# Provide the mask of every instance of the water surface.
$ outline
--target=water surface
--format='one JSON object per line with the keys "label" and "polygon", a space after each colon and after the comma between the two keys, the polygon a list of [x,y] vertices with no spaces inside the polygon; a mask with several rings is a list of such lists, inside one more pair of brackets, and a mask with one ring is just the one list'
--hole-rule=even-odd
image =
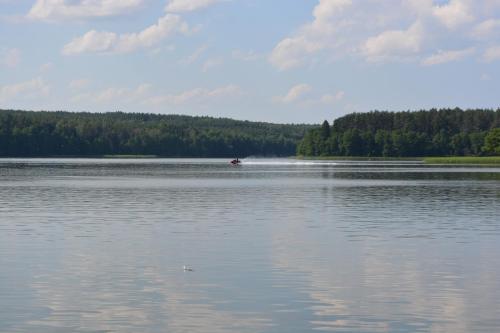
{"label": "water surface", "polygon": [[[500,168],[428,166],[415,162],[346,162],[275,160],[245,160],[241,167],[232,167],[224,160],[149,159],[145,160],[91,159],[2,159],[0,165],[0,332],[369,332],[495,332],[500,330]],[[193,272],[183,271],[184,264],[193,267]]]}

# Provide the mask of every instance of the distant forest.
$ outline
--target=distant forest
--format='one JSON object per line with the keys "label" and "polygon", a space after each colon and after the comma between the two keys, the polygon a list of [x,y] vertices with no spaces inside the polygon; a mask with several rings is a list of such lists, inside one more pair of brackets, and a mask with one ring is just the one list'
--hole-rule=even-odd
{"label": "distant forest", "polygon": [[114,112],[108,113],[35,112],[31,111],[0,110],[0,156],[6,157],[57,156],[143,155],[154,155],[168,157],[219,157],[270,156],[288,156],[295,155],[298,143],[312,126],[308,125],[285,125],[234,120],[222,118],[198,117]]}
{"label": "distant forest", "polygon": [[308,131],[298,147],[298,155],[307,156],[352,156],[409,157],[432,156],[465,156],[500,155],[500,110],[487,110],[481,109],[464,111],[458,108],[411,112],[383,112],[377,111],[366,113],[355,113],[336,119],[331,127],[327,120],[319,127]]}

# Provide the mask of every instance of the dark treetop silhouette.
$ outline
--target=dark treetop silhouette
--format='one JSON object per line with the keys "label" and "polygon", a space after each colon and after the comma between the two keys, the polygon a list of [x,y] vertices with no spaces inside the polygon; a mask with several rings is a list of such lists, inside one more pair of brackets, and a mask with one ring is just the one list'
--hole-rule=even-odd
{"label": "dark treetop silhouette", "polygon": [[500,153],[500,147],[495,147],[495,142],[500,142],[500,132],[494,129],[500,127],[500,110],[462,110],[457,108],[414,112],[383,112],[355,113],[336,119],[331,127],[326,120],[320,128],[310,129],[298,147],[298,154],[305,156],[373,156],[396,157],[442,156],[492,155]]}
{"label": "dark treetop silhouette", "polygon": [[88,156],[111,155],[155,155],[169,157],[241,157],[253,155],[262,156],[286,156],[295,155],[298,142],[302,139],[306,131],[313,127],[309,125],[291,125],[244,121],[219,118],[113,112],[104,113],[34,112],[7,110],[0,110],[0,156]]}

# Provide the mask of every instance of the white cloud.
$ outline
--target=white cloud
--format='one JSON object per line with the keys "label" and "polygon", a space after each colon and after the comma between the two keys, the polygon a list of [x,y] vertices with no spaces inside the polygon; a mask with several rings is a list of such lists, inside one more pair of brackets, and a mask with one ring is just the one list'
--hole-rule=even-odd
{"label": "white cloud", "polygon": [[0,102],[6,102],[22,97],[23,99],[30,98],[42,97],[47,96],[50,92],[50,87],[42,78],[38,77],[31,80],[14,84],[8,85],[0,86]]}
{"label": "white cloud", "polygon": [[310,85],[306,84],[297,84],[291,88],[285,96],[278,96],[274,98],[275,101],[287,104],[299,101],[305,97],[308,93],[312,91],[312,87]]}
{"label": "white cloud", "polygon": [[417,53],[420,50],[424,37],[422,24],[417,21],[406,30],[391,30],[385,31],[374,37],[368,39],[362,47],[362,52],[365,56],[367,60],[375,62],[380,61],[384,61],[390,59],[396,59],[402,56],[405,56]]}
{"label": "white cloud", "polygon": [[218,87],[213,89],[199,88],[188,90],[174,94],[153,94],[152,84],[143,83],[134,88],[118,87],[111,87],[98,91],[80,93],[75,95],[71,98],[71,102],[76,103],[89,103],[97,105],[104,105],[113,106],[114,108],[133,105],[163,106],[168,105],[179,106],[188,104],[192,105],[194,104],[205,105],[208,103],[224,101],[241,95],[241,89],[235,85],[230,85]]}
{"label": "white cloud", "polygon": [[42,64],[39,69],[41,71],[39,72],[45,73],[51,70],[54,66],[52,62],[49,62]]}
{"label": "white cloud", "polygon": [[468,23],[474,20],[474,17],[471,13],[471,8],[469,4],[470,0],[450,0],[449,3],[441,5],[435,6],[433,9],[433,15],[443,24],[450,29],[454,29],[463,24]]}
{"label": "white cloud", "polygon": [[471,55],[475,52],[475,48],[466,48],[468,49],[459,50],[445,51],[441,51],[422,60],[422,65],[429,66],[441,64],[460,60],[466,57]]}
{"label": "white cloud", "polygon": [[84,36],[80,37],[74,39],[69,43],[64,46],[62,53],[65,55],[72,55],[82,53],[101,52],[103,53],[108,52],[112,52],[116,50],[116,45],[118,42],[118,37],[116,33],[108,32],[100,32],[93,30],[88,32]]}
{"label": "white cloud", "polygon": [[500,46],[493,46],[488,48],[487,48],[483,55],[483,60],[487,62],[492,62],[498,60],[500,60]]}
{"label": "white cloud", "polygon": [[311,41],[304,36],[297,36],[292,38],[287,38],[281,41],[274,49],[269,59],[273,65],[281,70],[286,70],[299,66],[303,63],[305,55],[314,53],[324,48],[324,45],[320,43]]}
{"label": "white cloud", "polygon": [[342,10],[346,7],[352,5],[352,0],[320,0],[319,4],[313,9],[313,15],[315,19],[312,25],[321,25],[327,23],[329,19]]}
{"label": "white cloud", "polygon": [[313,87],[307,84],[299,84],[294,86],[290,89],[286,95],[282,96],[274,96],[273,101],[284,104],[292,104],[297,105],[301,107],[312,107],[325,106],[335,104],[344,99],[345,93],[344,91],[339,91],[335,93],[327,93],[322,95],[314,94]]}
{"label": "white cloud", "polygon": [[419,16],[425,16],[432,15],[433,7],[433,0],[406,0],[404,3],[405,6],[413,12],[417,14]]}
{"label": "white cloud", "polygon": [[202,67],[202,71],[204,72],[208,72],[210,70],[214,68],[222,65],[224,61],[223,60],[222,58],[212,58],[205,61]]}
{"label": "white cloud", "polygon": [[73,19],[97,17],[103,17],[116,15],[124,13],[136,8],[142,4],[145,0],[37,0],[26,16],[31,19],[46,20]]}
{"label": "white cloud", "polygon": [[205,8],[225,0],[170,0],[165,9],[168,12],[176,12],[176,13],[193,11]]}
{"label": "white cloud", "polygon": [[130,96],[129,95],[129,91],[128,89],[116,88],[109,88],[96,95],[95,98],[94,98],[96,102],[110,102]]}
{"label": "white cloud", "polygon": [[93,30],[88,32],[81,37],[77,37],[69,43],[65,45],[62,51],[63,55],[73,55],[83,53],[99,53],[103,54],[110,53],[125,53],[132,52],[138,49],[145,48],[149,48],[156,45],[165,38],[176,33],[181,33],[185,34],[189,33],[189,26],[177,15],[168,14],[158,20],[157,24],[151,26],[138,33],[117,34],[113,32],[101,32]]}
{"label": "white cloud", "polygon": [[479,39],[486,39],[490,38],[496,34],[500,34],[500,19],[488,19],[476,25],[473,29],[471,34],[474,38]]}
{"label": "white cloud", "polygon": [[205,53],[208,48],[208,46],[206,45],[202,45],[194,51],[194,52],[184,59],[183,59],[180,61],[182,64],[189,65],[194,63]]}
{"label": "white cloud", "polygon": [[344,99],[345,95],[345,92],[343,91],[339,91],[334,94],[326,94],[321,97],[320,101],[324,104],[333,104],[338,102]]}
{"label": "white cloud", "polygon": [[163,53],[170,53],[176,50],[176,49],[175,45],[168,45],[164,46],[160,46],[152,49],[148,52],[148,56],[155,57]]}
{"label": "white cloud", "polygon": [[125,101],[123,100],[129,101],[133,101],[138,99],[145,95],[150,89],[152,85],[146,84],[141,84],[136,88],[132,90],[123,88],[109,88],[103,91],[95,96],[95,102],[104,102]]}
{"label": "white cloud", "polygon": [[[133,89],[127,88],[110,87],[100,91],[89,93],[83,93],[72,97],[72,102],[90,102],[100,104],[106,104],[111,103],[114,105],[119,105],[126,103],[140,102],[147,98],[152,87],[152,85],[144,83]],[[81,80],[76,80],[71,82],[70,87],[76,90],[77,89],[82,89],[88,85],[88,80],[83,79]],[[71,86],[72,83],[74,83],[72,87]]]}
{"label": "white cloud", "polygon": [[[423,55],[435,53],[440,49],[447,49],[461,45],[465,48],[475,47],[478,49],[489,45],[479,45],[466,36],[477,38],[491,43],[491,37],[500,37],[500,20],[498,15],[500,8],[500,1],[496,0],[481,1],[467,0],[356,0],[317,0],[312,13],[313,17],[312,21],[299,27],[295,32],[277,42],[268,59],[270,63],[280,70],[286,70],[308,64],[330,63],[339,59],[360,57],[369,62],[394,61],[408,61],[417,62]],[[476,26],[476,22],[482,22]]]}
{"label": "white cloud", "polygon": [[73,90],[80,90],[87,87],[90,83],[91,81],[88,79],[82,78],[84,79],[78,79],[72,80],[69,84],[69,88]]}
{"label": "white cloud", "polygon": [[11,48],[0,52],[0,65],[3,65],[7,67],[13,68],[17,66],[20,63],[21,59],[21,52],[19,49],[15,48]]}
{"label": "white cloud", "polygon": [[154,105],[182,105],[190,103],[204,103],[218,101],[222,100],[222,101],[235,96],[241,95],[241,89],[235,85],[228,85],[212,89],[198,88],[186,91],[176,94],[171,94],[155,96],[145,100],[145,104]]}
{"label": "white cloud", "polygon": [[303,26],[298,33],[293,36],[284,39],[276,45],[269,58],[270,62],[279,69],[284,70],[296,67],[302,64],[306,56],[327,48],[331,43],[330,37],[335,30],[335,26],[331,21],[332,17],[340,13],[346,8],[352,5],[352,0],[320,0],[318,4],[313,11],[314,20],[310,23]]}
{"label": "white cloud", "polygon": [[[407,5],[411,9],[422,19],[429,18],[437,22],[449,30],[454,30],[463,26],[469,25],[480,19],[488,18],[488,16],[495,16],[495,12],[500,6],[500,1],[496,0],[449,0],[445,1],[441,0],[405,0]],[[442,4],[436,4],[436,2],[440,2]]]}
{"label": "white cloud", "polygon": [[324,94],[318,97],[314,97],[302,100],[300,103],[301,107],[312,108],[330,106],[331,106],[338,103],[343,100],[345,96],[345,92],[343,91],[339,91],[335,93],[330,93]]}
{"label": "white cloud", "polygon": [[232,51],[232,57],[235,59],[243,61],[254,61],[262,58],[262,55],[258,54],[254,51],[253,50],[247,51],[243,51],[238,49]]}

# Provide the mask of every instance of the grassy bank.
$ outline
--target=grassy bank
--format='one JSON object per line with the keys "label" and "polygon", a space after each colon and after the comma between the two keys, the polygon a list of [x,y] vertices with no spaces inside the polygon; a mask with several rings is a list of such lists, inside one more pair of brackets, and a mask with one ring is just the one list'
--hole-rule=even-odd
{"label": "grassy bank", "polygon": [[423,159],[425,163],[430,164],[466,164],[487,165],[500,165],[500,156],[477,157],[469,156],[465,157],[462,156],[458,157],[428,157]]}
{"label": "grassy bank", "polygon": [[301,156],[297,156],[298,159],[309,160],[330,160],[359,161],[419,161],[428,164],[463,164],[486,165],[496,165],[500,166],[500,156],[477,157],[473,156],[468,156],[466,157],[462,156],[440,157],[418,157],[410,158],[406,157],[402,158],[396,157],[364,157],[342,156],[319,156],[315,157]]}
{"label": "grassy bank", "polygon": [[422,161],[422,158],[402,157],[369,157],[347,156],[317,156],[313,157],[307,156],[297,156],[296,159],[311,160],[328,160],[351,161]]}

